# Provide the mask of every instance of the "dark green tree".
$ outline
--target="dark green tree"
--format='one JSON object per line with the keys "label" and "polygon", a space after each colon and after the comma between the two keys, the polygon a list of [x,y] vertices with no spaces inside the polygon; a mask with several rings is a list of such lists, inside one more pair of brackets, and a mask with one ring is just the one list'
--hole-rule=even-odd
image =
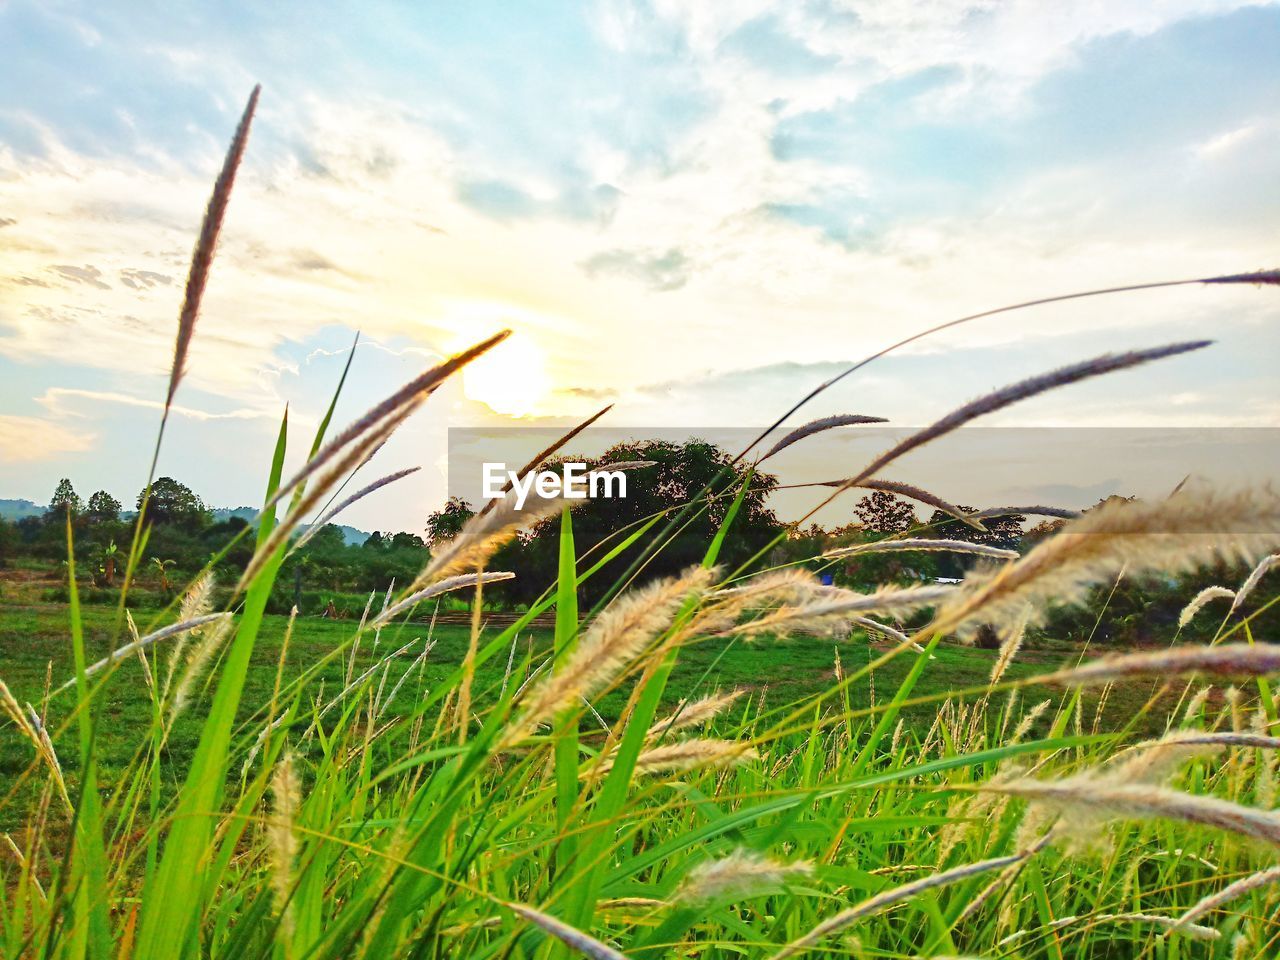
{"label": "dark green tree", "polygon": [[82,509],[82,500],[75,491],[70,478],[61,478],[57,485],[45,516],[47,521],[56,522],[65,521],[69,513],[73,519],[79,515]]}
{"label": "dark green tree", "polygon": [[[154,481],[150,489],[150,498],[147,504],[147,517],[155,526],[170,525],[193,531],[198,530],[209,525],[211,517],[202,500],[186,485],[170,477],[161,477]],[[137,507],[141,511],[147,492],[146,487],[138,494]]]}
{"label": "dark green tree", "polygon": [[911,504],[883,490],[874,490],[868,495],[861,498],[853,508],[855,514],[867,529],[876,533],[886,534],[899,533],[917,526],[918,522],[914,510]]}
{"label": "dark green tree", "polygon": [[90,497],[87,504],[87,515],[92,523],[114,523],[119,521],[121,506],[120,502],[103,489],[93,493]]}
{"label": "dark green tree", "polygon": [[450,497],[442,509],[434,512],[428,518],[425,530],[427,543],[432,545],[449,540],[456,536],[466,522],[474,515],[474,511],[466,501],[459,497]]}

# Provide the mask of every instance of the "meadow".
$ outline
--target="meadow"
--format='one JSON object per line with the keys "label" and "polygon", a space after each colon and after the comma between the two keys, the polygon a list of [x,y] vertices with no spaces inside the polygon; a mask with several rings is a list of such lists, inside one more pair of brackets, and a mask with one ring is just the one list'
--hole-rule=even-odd
{"label": "meadow", "polygon": [[[67,518],[66,604],[7,604],[0,620],[0,757],[6,776],[0,811],[0,948],[6,957],[445,958],[868,957],[1272,958],[1280,941],[1280,813],[1276,812],[1279,648],[1258,630],[1273,603],[1245,604],[1271,571],[1280,541],[1280,500],[1272,490],[1217,490],[1190,482],[1162,500],[1108,503],[1075,517],[1022,553],[913,531],[842,552],[845,563],[870,554],[952,551],[979,557],[960,584],[887,582],[866,592],[824,583],[802,564],[722,563],[751,480],[727,471],[677,509],[652,516],[595,550],[578,550],[571,502],[495,500],[358,621],[269,615],[273,583],[304,522],[340,499],[345,484],[440,384],[502,339],[501,333],[426,371],[341,428],[328,409],[314,435],[298,439],[282,416],[275,456],[262,470],[263,513],[241,536],[252,546],[237,583],[215,583],[210,562],[165,608],[132,611],[127,601],[149,537],[144,494],[115,607],[82,606],[73,527]],[[1178,627],[1160,645],[1125,651],[1023,643],[1051,608],[1089,602],[1127,577],[1188,574],[1212,566],[1225,578],[1192,600],[1182,619],[1217,623],[1207,641],[1187,641]],[[912,450],[1021,400],[1208,346],[1194,341],[1090,358],[986,394],[906,437],[829,492],[884,488],[883,471]],[[484,590],[510,576],[489,562],[524,527],[550,519],[559,529],[556,576],[524,613],[488,625]],[[162,445],[257,99],[255,90],[219,178],[193,256],[155,457]],[[647,566],[713,501],[722,509],[698,561],[670,577],[646,577]],[[786,446],[857,421],[837,415],[788,429],[803,400],[744,456],[752,469]],[[431,625],[434,602],[463,597],[471,621]],[[1183,282],[1280,285],[1278,271]],[[983,519],[915,487],[908,494],[976,525]],[[994,651],[967,645],[980,629],[999,637]],[[626,568],[601,591],[597,579],[616,560]],[[288,450],[305,450],[305,466],[286,474]],[[344,499],[384,494],[387,477]]]}

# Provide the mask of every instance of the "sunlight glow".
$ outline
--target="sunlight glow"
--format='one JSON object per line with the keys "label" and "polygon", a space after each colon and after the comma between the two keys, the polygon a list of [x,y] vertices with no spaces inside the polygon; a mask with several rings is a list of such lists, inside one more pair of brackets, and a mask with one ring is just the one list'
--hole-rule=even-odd
{"label": "sunlight glow", "polygon": [[468,399],[483,403],[498,413],[518,417],[530,415],[550,390],[551,384],[547,370],[545,353],[530,336],[517,331],[509,338],[462,370],[463,392]]}

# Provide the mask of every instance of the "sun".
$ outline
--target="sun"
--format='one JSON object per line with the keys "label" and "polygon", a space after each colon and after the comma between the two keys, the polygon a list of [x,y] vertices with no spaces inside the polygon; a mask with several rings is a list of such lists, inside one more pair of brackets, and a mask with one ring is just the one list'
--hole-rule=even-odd
{"label": "sun", "polygon": [[484,404],[497,413],[518,417],[526,416],[533,412],[549,391],[551,384],[547,371],[545,354],[534,339],[517,331],[504,341],[465,367],[462,372],[463,392],[467,398]]}

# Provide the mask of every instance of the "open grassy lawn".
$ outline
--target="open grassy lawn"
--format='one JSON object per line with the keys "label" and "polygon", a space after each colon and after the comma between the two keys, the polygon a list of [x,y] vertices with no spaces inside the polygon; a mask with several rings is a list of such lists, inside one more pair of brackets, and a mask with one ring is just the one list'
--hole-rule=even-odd
{"label": "open grassy lawn", "polygon": [[[863,667],[886,646],[869,643],[861,632],[842,640],[812,636],[702,641],[685,647],[667,690],[667,706],[718,690],[744,688],[765,699],[766,707],[793,703],[833,687],[837,648],[845,675]],[[44,603],[0,606],[0,675],[20,702],[40,703],[48,677],[54,690],[75,674],[66,604]],[[468,627],[414,620],[386,627],[375,644],[373,634],[363,636],[349,677],[353,678],[407,643],[414,644],[387,666],[383,690],[391,690],[410,666],[414,668],[387,712],[390,717],[453,676],[463,661],[469,641]],[[97,749],[102,784],[108,787],[127,769],[149,726],[151,705],[141,664],[132,655],[117,668],[125,674],[114,683],[104,705]],[[281,677],[284,684],[311,669],[317,672],[310,688],[336,697],[348,680],[348,654],[357,623],[301,616],[292,633]],[[929,701],[909,707],[903,714],[922,736],[933,721],[940,701],[952,692],[985,684],[996,652],[969,647],[941,645],[916,688],[915,699]],[[271,700],[288,618],[268,615],[253,655],[238,721],[252,725],[256,713]],[[166,748],[166,761],[175,778],[186,768],[195,747],[210,690],[206,689],[177,721]],[[849,703],[855,710],[884,703],[902,681],[914,657],[900,657],[851,686]],[[67,722],[75,691],[68,690],[50,701],[47,722],[70,778],[75,779],[74,726]],[[547,629],[531,629],[518,636],[509,683],[519,684],[548,655],[551,639]],[[82,607],[86,646],[91,662],[109,652],[117,615],[113,606]],[[1111,692],[1101,729],[1114,729],[1145,703],[1155,688],[1149,683],[1134,683]],[[1007,673],[1008,680],[1044,672],[1075,656],[1066,649],[1023,651]],[[15,778],[33,760],[29,743],[16,735],[0,737],[0,777]],[[495,656],[476,671],[477,700],[503,685],[508,656]],[[601,696],[594,704],[604,720],[615,720],[631,691],[629,681]],[[152,668],[163,678],[170,653],[165,640],[152,649]],[[1023,692],[1027,703],[1059,696],[1061,692],[1032,686]],[[164,625],[152,611],[138,613],[141,632]],[[417,659],[427,639],[435,643],[425,660]],[[1092,701],[1087,701],[1085,724],[1093,724]],[[22,807],[10,805],[0,824]],[[595,721],[589,715],[584,718],[584,734]],[[486,628],[481,643],[497,632]]]}

